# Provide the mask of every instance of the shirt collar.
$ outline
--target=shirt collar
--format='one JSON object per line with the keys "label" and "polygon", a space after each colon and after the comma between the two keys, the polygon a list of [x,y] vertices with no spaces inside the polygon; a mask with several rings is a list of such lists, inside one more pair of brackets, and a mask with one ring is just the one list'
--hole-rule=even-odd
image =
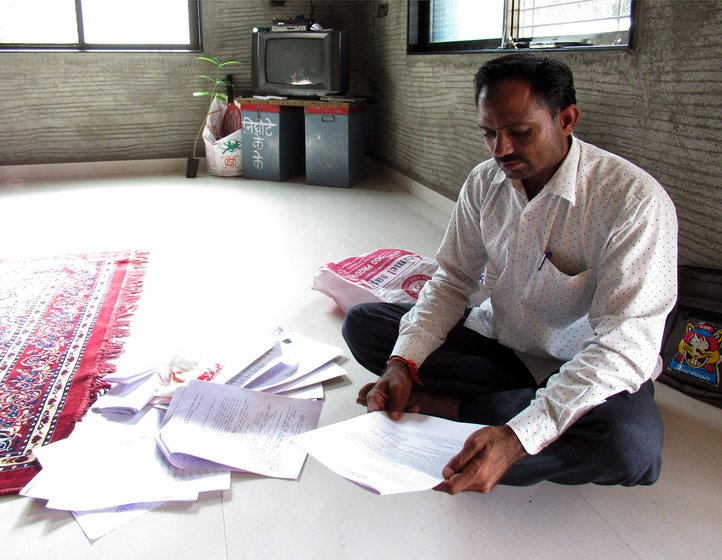
{"label": "shirt collar", "polygon": [[544,190],[565,199],[574,205],[576,196],[576,178],[579,165],[580,153],[579,141],[573,136],[571,136],[571,144],[568,152],[560,166],[545,186]]}
{"label": "shirt collar", "polygon": [[[572,134],[570,148],[560,166],[545,186],[543,191],[558,196],[567,200],[574,204],[576,196],[576,177],[579,164],[580,152],[579,142]],[[492,185],[502,183],[508,179],[502,170],[499,167],[495,176],[492,181]],[[509,180],[514,189],[521,193],[525,193],[521,180]]]}

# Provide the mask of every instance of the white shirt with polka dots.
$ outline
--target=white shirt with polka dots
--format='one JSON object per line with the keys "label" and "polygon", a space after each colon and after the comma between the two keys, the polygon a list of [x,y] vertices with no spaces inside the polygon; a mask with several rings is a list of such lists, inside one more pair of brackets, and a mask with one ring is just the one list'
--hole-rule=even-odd
{"label": "white shirt with polka dots", "polygon": [[659,354],[665,319],[676,301],[677,243],[677,220],[673,203],[657,181],[640,168],[615,155],[573,137],[569,153],[543,190],[529,202],[520,182],[508,179],[492,159],[476,166],[464,185],[437,257],[439,270],[423,289],[416,306],[402,320],[400,335],[393,352],[419,364],[437,347],[462,316],[482,274],[492,295],[471,311],[464,325],[513,349],[539,382],[554,372],[529,407],[508,422],[528,453],[538,453],[588,410],[620,391],[633,392],[662,369]]}

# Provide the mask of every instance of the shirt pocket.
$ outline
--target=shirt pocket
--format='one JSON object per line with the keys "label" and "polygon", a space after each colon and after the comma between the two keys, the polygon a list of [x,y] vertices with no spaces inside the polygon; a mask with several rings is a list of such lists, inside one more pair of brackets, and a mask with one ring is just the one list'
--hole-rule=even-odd
{"label": "shirt pocket", "polygon": [[591,270],[587,269],[575,275],[569,275],[556,268],[548,259],[539,270],[534,270],[523,291],[522,304],[527,310],[538,316],[545,322],[551,326],[562,327],[566,326],[586,315],[589,311],[593,294],[593,281]]}

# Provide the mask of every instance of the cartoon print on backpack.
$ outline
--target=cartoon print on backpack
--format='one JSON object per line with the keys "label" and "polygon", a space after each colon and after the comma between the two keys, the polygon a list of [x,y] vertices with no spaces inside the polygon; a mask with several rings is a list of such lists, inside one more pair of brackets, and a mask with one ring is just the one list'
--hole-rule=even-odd
{"label": "cartoon print on backpack", "polygon": [[678,350],[669,365],[669,369],[678,371],[703,381],[719,387],[720,383],[719,365],[722,360],[720,352],[720,342],[722,342],[722,329],[715,330],[715,327],[708,323],[701,322],[696,324],[692,322],[687,322],[685,335],[678,343]]}

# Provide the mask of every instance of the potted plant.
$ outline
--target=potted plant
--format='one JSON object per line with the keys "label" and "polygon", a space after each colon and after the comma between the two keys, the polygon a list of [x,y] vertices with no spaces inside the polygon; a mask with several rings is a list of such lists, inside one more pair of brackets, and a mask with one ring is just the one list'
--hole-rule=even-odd
{"label": "potted plant", "polygon": [[[229,100],[225,92],[228,88],[232,88],[232,84],[230,80],[223,77],[224,69],[229,66],[240,64],[240,62],[232,60],[223,60],[214,56],[209,57],[201,56],[196,60],[206,61],[214,66],[214,72],[213,76],[203,75],[199,77],[208,81],[213,85],[209,89],[192,92],[194,97],[206,97],[210,98],[210,103],[217,98],[225,103]],[[192,157],[188,159],[186,174],[187,179],[196,177],[199,164],[199,160],[197,156],[197,145],[205,126],[207,117],[207,112],[194,140]]]}

